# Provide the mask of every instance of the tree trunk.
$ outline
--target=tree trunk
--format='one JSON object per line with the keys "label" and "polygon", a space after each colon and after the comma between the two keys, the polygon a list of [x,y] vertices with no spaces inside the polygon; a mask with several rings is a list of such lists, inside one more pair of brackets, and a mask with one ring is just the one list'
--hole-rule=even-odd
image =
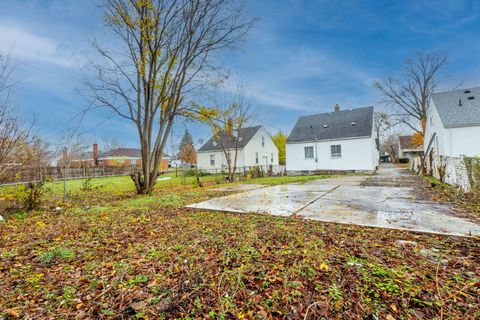
{"label": "tree trunk", "polygon": [[153,172],[148,172],[148,167],[150,166],[145,166],[142,171],[136,170],[130,175],[135,185],[137,193],[140,195],[151,194],[154,186],[155,186],[158,175],[154,169]]}

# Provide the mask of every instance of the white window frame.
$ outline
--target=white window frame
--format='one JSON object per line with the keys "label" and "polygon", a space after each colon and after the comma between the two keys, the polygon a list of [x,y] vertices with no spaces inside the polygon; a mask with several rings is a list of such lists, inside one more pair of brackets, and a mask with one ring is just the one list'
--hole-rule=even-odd
{"label": "white window frame", "polygon": [[271,163],[275,162],[274,161],[274,156],[272,152],[271,154]]}
{"label": "white window frame", "polygon": [[[304,155],[305,159],[314,159],[314,147],[312,146],[305,146],[304,149]],[[309,150],[308,153],[307,155],[307,150]],[[311,157],[310,154],[310,149],[311,151]]]}
{"label": "white window frame", "polygon": [[266,137],[262,136],[262,147],[265,147],[265,138]]}
{"label": "white window frame", "polygon": [[338,145],[330,145],[331,158],[334,159],[338,159],[342,158],[342,149],[341,144],[336,144]]}
{"label": "white window frame", "polygon": [[216,155],[212,154],[210,156],[210,166],[215,166],[215,156]]}
{"label": "white window frame", "polygon": [[259,155],[257,151],[255,154],[256,159],[255,157],[255,163],[258,164],[259,164]]}

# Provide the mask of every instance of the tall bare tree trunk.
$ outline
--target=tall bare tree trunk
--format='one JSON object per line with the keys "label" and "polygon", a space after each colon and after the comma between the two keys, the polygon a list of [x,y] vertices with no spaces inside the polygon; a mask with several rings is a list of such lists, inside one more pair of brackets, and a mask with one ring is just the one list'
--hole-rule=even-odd
{"label": "tall bare tree trunk", "polygon": [[139,194],[149,194],[156,183],[164,149],[175,119],[179,116],[194,118],[195,113],[208,113],[208,108],[200,108],[192,101],[185,101],[189,98],[194,99],[198,90],[208,84],[205,79],[216,69],[211,60],[216,52],[229,48],[234,48],[236,44],[248,31],[253,21],[245,21],[243,7],[232,0],[104,0],[105,18],[107,24],[122,43],[121,51],[104,49],[97,42],[93,46],[105,62],[91,65],[96,75],[96,81],[85,81],[92,95],[92,107],[107,107],[114,114],[134,124],[137,130],[140,144],[142,160],[141,170],[136,170],[131,176]]}

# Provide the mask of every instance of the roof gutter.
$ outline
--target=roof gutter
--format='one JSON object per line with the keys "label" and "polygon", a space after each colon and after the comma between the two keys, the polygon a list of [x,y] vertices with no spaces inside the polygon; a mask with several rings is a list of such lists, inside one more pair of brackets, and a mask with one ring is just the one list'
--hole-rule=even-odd
{"label": "roof gutter", "polygon": [[341,138],[330,139],[312,140],[293,141],[286,141],[286,144],[295,144],[308,143],[323,142],[336,141],[340,140],[344,140],[361,139],[372,138],[372,134],[368,136],[351,137]]}
{"label": "roof gutter", "polygon": [[473,127],[480,126],[480,123],[474,123],[472,124],[458,125],[448,126],[444,126],[444,128],[448,129],[452,128],[456,128]]}

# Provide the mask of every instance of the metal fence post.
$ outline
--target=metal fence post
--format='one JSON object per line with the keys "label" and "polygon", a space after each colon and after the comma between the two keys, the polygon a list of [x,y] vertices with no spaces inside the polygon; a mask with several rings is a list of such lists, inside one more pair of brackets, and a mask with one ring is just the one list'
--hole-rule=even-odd
{"label": "metal fence post", "polygon": [[66,187],[66,174],[67,156],[67,148],[65,147],[63,151],[64,168],[63,179],[63,184],[64,190],[63,190],[64,195],[63,202],[66,203],[66,192],[67,194]]}

